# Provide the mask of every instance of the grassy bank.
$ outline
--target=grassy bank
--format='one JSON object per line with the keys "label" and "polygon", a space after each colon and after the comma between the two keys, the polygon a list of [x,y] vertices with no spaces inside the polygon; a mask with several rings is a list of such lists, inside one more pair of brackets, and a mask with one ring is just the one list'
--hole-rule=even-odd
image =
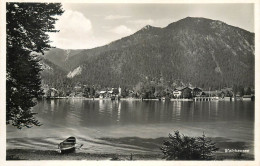
{"label": "grassy bank", "polygon": [[[133,153],[131,158],[131,153],[127,154],[113,153],[114,152],[108,153],[90,153],[80,150],[75,153],[65,154],[61,154],[54,150],[41,150],[19,149],[8,149],[6,159],[9,160],[163,160],[163,155],[160,148],[164,140],[168,138],[162,137],[153,139],[153,138],[126,137],[125,137],[120,138],[99,138],[111,143],[115,143],[119,145],[130,145],[135,147],[139,147],[143,149],[147,149],[145,153]],[[253,145],[249,146],[247,142],[237,142],[239,141],[233,142],[228,139],[220,137],[211,138],[216,144],[216,146],[220,149],[214,153],[214,160],[254,160],[254,156],[252,151],[249,153],[236,153],[238,152],[225,153],[225,149],[249,149]]]}
{"label": "grassy bank", "polygon": [[[65,154],[61,154],[56,151],[47,150],[45,151],[41,150],[19,149],[9,149],[11,150],[7,150],[7,153],[6,160],[124,160],[122,161],[131,160],[162,160],[163,155],[161,153],[155,154],[131,154],[128,155],[124,154],[116,154],[112,153],[108,154],[90,153],[82,153],[84,152]],[[225,153],[219,152],[215,154],[215,156],[214,160],[253,160],[254,158],[252,154],[244,154],[240,155],[237,153]]]}
{"label": "grassy bank", "polygon": [[[90,153],[82,153],[84,152],[65,154],[61,154],[56,151],[46,150],[47,151],[39,150],[19,149],[9,149],[11,150],[7,150],[7,154],[6,159],[9,160],[131,160],[131,154],[128,155],[124,154],[116,154],[112,153],[108,154]],[[162,156],[161,154],[132,154],[132,160],[161,160]]]}

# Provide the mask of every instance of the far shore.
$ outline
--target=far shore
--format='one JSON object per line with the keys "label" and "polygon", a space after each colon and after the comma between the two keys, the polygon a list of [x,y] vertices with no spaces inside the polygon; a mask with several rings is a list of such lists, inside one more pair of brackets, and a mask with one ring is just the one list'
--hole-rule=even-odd
{"label": "far shore", "polygon": [[[120,100],[116,100],[113,101],[118,101],[122,100],[123,101],[196,101],[193,99],[180,98],[178,99],[171,99],[167,100],[163,99],[149,99],[133,98],[120,98]],[[50,98],[42,98],[45,99],[79,99],[83,100],[81,99],[88,100],[111,100],[111,98],[94,98],[78,97],[52,97]],[[214,99],[210,101],[237,101],[232,98],[232,100],[229,99],[231,98],[226,98],[222,99]],[[250,101],[252,100],[242,99],[237,100],[240,101]]]}

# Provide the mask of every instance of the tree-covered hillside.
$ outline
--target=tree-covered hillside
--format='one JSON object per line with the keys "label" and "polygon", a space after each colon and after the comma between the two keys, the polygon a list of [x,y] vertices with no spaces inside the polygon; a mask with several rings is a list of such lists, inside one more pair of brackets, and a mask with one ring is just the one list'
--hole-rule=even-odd
{"label": "tree-covered hillside", "polygon": [[104,46],[88,50],[84,50],[73,56],[69,57],[67,61],[73,69],[82,66],[82,74],[71,79],[88,84],[97,84],[103,86],[116,86],[120,85],[124,86],[133,87],[146,78],[153,79],[164,79],[167,84],[171,84],[177,81],[204,88],[211,88],[216,89],[227,86],[232,87],[234,84],[246,86],[254,86],[254,34],[239,28],[228,25],[222,22],[203,18],[191,18],[189,17],[173,23],[164,28],[158,28],[150,26],[146,26],[134,34],[116,41]]}

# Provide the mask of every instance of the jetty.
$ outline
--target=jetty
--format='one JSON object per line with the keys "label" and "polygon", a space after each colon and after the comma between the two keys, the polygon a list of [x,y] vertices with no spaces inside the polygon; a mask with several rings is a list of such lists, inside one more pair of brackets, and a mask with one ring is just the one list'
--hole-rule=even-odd
{"label": "jetty", "polygon": [[193,101],[207,101],[218,100],[218,97],[195,97],[194,96]]}

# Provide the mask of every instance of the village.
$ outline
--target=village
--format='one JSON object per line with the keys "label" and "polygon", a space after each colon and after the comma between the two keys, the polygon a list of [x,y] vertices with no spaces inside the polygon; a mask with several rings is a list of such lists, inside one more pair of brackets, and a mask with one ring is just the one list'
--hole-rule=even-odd
{"label": "village", "polygon": [[98,99],[125,100],[125,99],[147,100],[161,100],[184,101],[202,101],[221,100],[232,101],[239,100],[250,101],[254,101],[254,89],[248,88],[238,90],[234,91],[233,88],[224,88],[220,90],[209,90],[211,89],[206,90],[198,87],[193,87],[187,86],[177,87],[173,89],[165,89],[160,92],[156,91],[156,89],[153,91],[138,90],[138,91],[130,89],[122,88],[120,86],[117,88],[107,88],[95,89],[93,85],[93,87],[88,87],[85,85],[82,86],[76,85],[72,92],[66,94],[54,88],[50,88],[46,85],[43,89],[44,94],[43,98],[49,99],[68,98],[79,98],[94,99],[92,100]]}

